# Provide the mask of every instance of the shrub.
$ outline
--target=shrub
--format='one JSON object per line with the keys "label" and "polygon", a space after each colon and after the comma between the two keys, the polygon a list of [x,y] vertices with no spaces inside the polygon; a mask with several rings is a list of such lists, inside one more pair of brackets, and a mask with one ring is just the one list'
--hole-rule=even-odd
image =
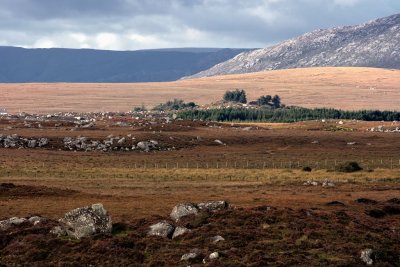
{"label": "shrub", "polygon": [[304,166],[302,169],[302,171],[307,172],[311,172],[312,170],[312,168],[308,166]]}
{"label": "shrub", "polygon": [[173,99],[175,100],[170,100],[164,103],[162,103],[154,107],[153,110],[159,111],[172,110],[177,110],[188,109],[186,108],[192,109],[196,107],[196,104],[193,102],[186,103],[181,99]]}
{"label": "shrub", "polygon": [[337,171],[342,172],[348,172],[346,173],[361,171],[362,169],[357,162],[347,162],[343,164],[342,164],[337,167]]}
{"label": "shrub", "polygon": [[237,89],[233,91],[226,91],[223,97],[223,100],[231,102],[236,102],[243,103],[243,104],[247,103],[247,99],[245,91]]}

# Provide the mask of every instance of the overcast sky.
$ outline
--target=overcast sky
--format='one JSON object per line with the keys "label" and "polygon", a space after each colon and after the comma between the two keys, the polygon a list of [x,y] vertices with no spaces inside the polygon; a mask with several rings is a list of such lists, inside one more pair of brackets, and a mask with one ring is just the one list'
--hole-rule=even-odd
{"label": "overcast sky", "polygon": [[0,0],[0,45],[31,47],[52,47],[89,48],[119,50],[130,50],[154,48],[191,47],[265,47],[316,29],[355,24],[390,15],[400,13],[400,0]]}

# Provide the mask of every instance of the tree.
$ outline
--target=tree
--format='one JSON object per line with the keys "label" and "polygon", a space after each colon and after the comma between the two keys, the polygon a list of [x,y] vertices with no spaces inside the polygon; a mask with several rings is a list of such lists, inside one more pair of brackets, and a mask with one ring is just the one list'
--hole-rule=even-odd
{"label": "tree", "polygon": [[275,95],[272,99],[272,106],[275,108],[280,108],[281,106],[281,100],[279,96],[277,95]]}
{"label": "tree", "polygon": [[267,96],[262,96],[257,100],[257,104],[261,106],[264,106],[272,104],[270,102],[272,99],[273,98],[269,95],[265,95]]}
{"label": "tree", "polygon": [[244,90],[241,90],[239,95],[238,102],[243,103],[243,104],[247,103],[247,99],[246,94]]}
{"label": "tree", "polygon": [[223,97],[223,100],[231,102],[234,102],[247,103],[247,99],[245,91],[237,89],[233,91],[226,91]]}

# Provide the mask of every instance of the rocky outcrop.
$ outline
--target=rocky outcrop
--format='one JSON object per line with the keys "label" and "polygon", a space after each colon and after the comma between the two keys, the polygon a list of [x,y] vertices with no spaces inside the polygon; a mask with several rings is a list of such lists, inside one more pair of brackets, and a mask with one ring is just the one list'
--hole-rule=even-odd
{"label": "rocky outcrop", "polygon": [[93,204],[92,206],[79,208],[72,210],[65,214],[65,216],[59,220],[60,226],[53,228],[51,232],[52,233],[60,236],[64,234],[74,238],[78,239],[100,233],[111,233],[112,229],[112,222],[111,218],[107,213],[102,204]]}
{"label": "rocky outcrop", "polygon": [[175,226],[171,224],[166,221],[161,221],[163,222],[160,222],[150,226],[150,230],[148,233],[148,235],[153,236],[159,236],[165,238],[172,238],[173,234],[174,234]]}
{"label": "rocky outcrop", "polygon": [[389,68],[400,69],[400,14],[372,21],[359,25],[333,28],[311,32],[271,47],[242,53],[232,59],[217,65],[207,70],[186,78],[195,78],[220,75],[247,73],[271,70],[296,68],[311,67],[328,67],[343,66],[366,67]]}
{"label": "rocky outcrop", "polygon": [[170,215],[171,218],[175,221],[179,221],[180,218],[190,215],[196,215],[199,211],[195,204],[189,203],[182,203],[177,205],[173,208],[173,209]]}

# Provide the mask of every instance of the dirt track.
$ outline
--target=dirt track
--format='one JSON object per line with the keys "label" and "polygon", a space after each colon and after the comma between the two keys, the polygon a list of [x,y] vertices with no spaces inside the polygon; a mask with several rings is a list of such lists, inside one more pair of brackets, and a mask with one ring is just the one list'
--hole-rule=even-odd
{"label": "dirt track", "polygon": [[400,88],[400,70],[394,70],[363,68],[342,68],[318,68],[285,70],[239,75],[232,75],[164,83],[108,84],[66,84],[62,83],[50,84],[0,84],[0,107],[6,108],[10,112],[48,113],[62,111],[90,112],[95,111],[129,111],[135,106],[143,105],[150,107],[174,98],[181,98],[187,101],[193,101],[199,104],[206,104],[220,100],[226,90],[241,88],[247,91],[249,100],[253,100],[262,95],[268,94],[272,95],[279,94],[285,104],[307,107],[328,107],[353,110],[364,109],[399,110]]}

